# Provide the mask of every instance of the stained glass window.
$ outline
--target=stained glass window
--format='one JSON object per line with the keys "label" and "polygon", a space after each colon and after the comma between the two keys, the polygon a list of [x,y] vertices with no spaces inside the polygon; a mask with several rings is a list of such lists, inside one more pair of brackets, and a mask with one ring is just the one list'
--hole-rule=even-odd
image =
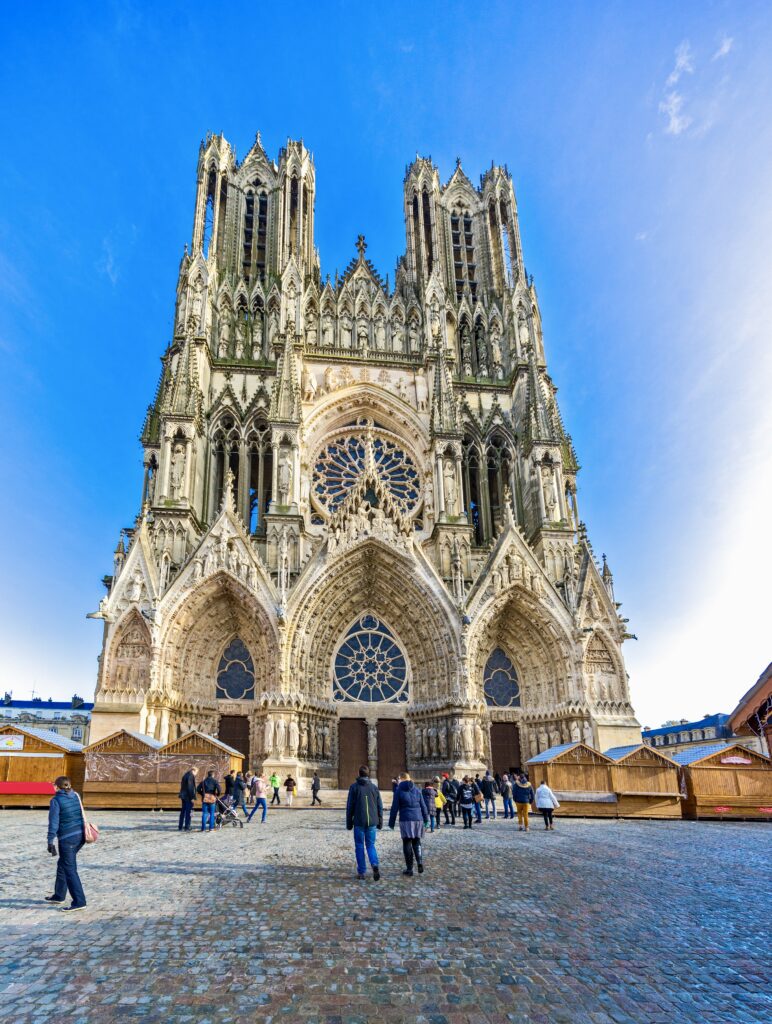
{"label": "stained glass window", "polygon": [[[313,482],[313,492],[316,499],[327,512],[334,512],[360,477],[365,464],[365,442],[363,433],[352,433],[331,441],[318,455],[314,465]],[[393,441],[388,438],[376,435],[373,439],[373,451],[380,478],[386,483],[394,497],[402,504],[406,511],[411,512],[416,508],[420,495],[420,477],[413,460]]]}
{"label": "stained glass window", "polygon": [[405,656],[389,628],[374,615],[366,614],[356,621],[348,631],[335,656],[333,696],[336,701],[403,702],[408,700],[407,664]]}
{"label": "stained glass window", "polygon": [[255,691],[255,681],[253,661],[246,646],[239,638],[235,638],[226,647],[219,664],[217,676],[216,697],[220,699],[230,699],[234,700],[249,699],[254,699]]}
{"label": "stained glass window", "polygon": [[520,692],[516,669],[507,655],[501,648],[496,648],[489,657],[485,667],[484,676],[484,692],[486,701],[489,706],[502,707],[520,707]]}

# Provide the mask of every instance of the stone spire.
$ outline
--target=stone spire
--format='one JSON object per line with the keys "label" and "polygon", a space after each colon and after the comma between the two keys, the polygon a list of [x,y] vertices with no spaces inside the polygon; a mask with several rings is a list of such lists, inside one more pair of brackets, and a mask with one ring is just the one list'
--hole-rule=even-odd
{"label": "stone spire", "polygon": [[284,349],[278,360],[276,378],[271,397],[270,418],[274,420],[297,423],[301,418],[301,398],[292,339],[288,334],[285,340]]}
{"label": "stone spire", "polygon": [[444,347],[440,347],[438,359],[435,367],[433,397],[431,416],[431,423],[433,434],[439,434],[457,433],[458,429],[458,415],[456,402]]}

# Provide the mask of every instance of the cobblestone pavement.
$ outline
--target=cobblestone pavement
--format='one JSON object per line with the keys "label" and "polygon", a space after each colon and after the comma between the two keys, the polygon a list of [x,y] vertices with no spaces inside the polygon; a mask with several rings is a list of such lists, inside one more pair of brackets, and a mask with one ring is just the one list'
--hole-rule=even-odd
{"label": "cobblestone pavement", "polygon": [[270,813],[266,824],[213,834],[177,833],[175,815],[137,812],[99,812],[102,839],[79,856],[89,907],[84,913],[69,916],[39,901],[52,890],[54,862],[45,852],[45,812],[2,811],[0,915],[0,1017],[18,1024],[135,1021],[355,1024],[409,1021],[418,1024],[498,1024],[508,1022],[600,1024],[769,1021],[772,827],[760,824],[559,820],[555,832],[520,833],[502,819],[470,832],[450,828],[426,837],[426,874],[403,879],[399,834],[379,833],[383,880],[355,880],[352,841],[339,812],[301,810]]}

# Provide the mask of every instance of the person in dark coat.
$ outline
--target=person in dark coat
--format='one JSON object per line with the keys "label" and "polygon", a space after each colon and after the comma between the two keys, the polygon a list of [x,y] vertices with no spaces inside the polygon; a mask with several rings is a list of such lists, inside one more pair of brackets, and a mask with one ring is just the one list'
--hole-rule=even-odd
{"label": "person in dark coat", "polygon": [[407,772],[402,772],[399,777],[399,783],[395,792],[389,818],[389,828],[393,829],[398,818],[399,818],[406,868],[403,874],[407,876],[413,876],[414,857],[420,874],[424,871],[422,840],[425,829],[429,822],[429,813],[420,790],[415,786]]}
{"label": "person in dark coat", "polygon": [[485,815],[488,820],[491,816],[491,810],[493,819],[496,820],[496,795],[499,791],[498,783],[488,770],[483,778],[477,783],[483,796],[485,807]]}
{"label": "person in dark coat", "polygon": [[207,830],[211,832],[215,829],[215,811],[217,798],[221,795],[221,788],[215,777],[214,770],[208,770],[207,776],[197,788],[198,793],[202,795],[202,818],[201,831],[203,832]]}
{"label": "person in dark coat", "polygon": [[477,785],[469,776],[465,776],[462,781],[458,791],[458,798],[463,819],[463,829],[472,829],[472,816],[475,805],[475,794],[479,791]]}
{"label": "person in dark coat", "polygon": [[439,822],[438,811],[435,801],[437,796],[437,791],[429,780],[427,781],[422,789],[421,793],[429,814],[430,832],[433,833],[435,829],[435,820],[438,828],[440,824]]}
{"label": "person in dark coat", "polygon": [[456,818],[458,797],[458,784],[455,779],[451,779],[447,773],[444,773],[441,785],[441,791],[447,801],[443,808],[445,819],[445,824],[455,826],[456,822]]}
{"label": "person in dark coat", "polygon": [[181,802],[181,808],[179,817],[178,830],[182,830],[191,831],[191,815],[196,796],[196,777],[198,769],[194,766],[182,776],[179,795]]}
{"label": "person in dark coat", "polygon": [[55,780],[56,792],[50,803],[49,811],[47,844],[48,852],[53,856],[57,855],[55,840],[58,840],[58,858],[55,885],[53,895],[45,897],[45,901],[52,904],[65,904],[68,890],[72,901],[69,907],[62,907],[62,911],[78,911],[86,908],[86,897],[78,874],[76,857],[85,842],[83,809],[79,796],[73,791],[70,778],[62,775]]}
{"label": "person in dark coat", "polygon": [[321,804],[322,802],[319,796],[319,792],[321,787],[321,782],[317,772],[314,772],[311,785],[312,799],[311,806],[314,806],[315,802]]}
{"label": "person in dark coat", "polygon": [[232,772],[228,771],[224,777],[224,784],[225,788],[224,797],[224,803],[229,806],[232,805],[234,783],[235,779]]}
{"label": "person in dark coat", "polygon": [[522,772],[516,779],[513,785],[513,792],[518,821],[518,827],[520,831],[529,831],[529,808],[534,804],[535,798],[535,793],[533,788],[526,776]]}
{"label": "person in dark coat", "polygon": [[246,804],[246,794],[247,784],[242,772],[238,772],[233,780],[232,794],[232,806],[235,808],[241,807],[244,815],[248,820],[249,814]]}
{"label": "person in dark coat", "polygon": [[508,775],[506,773],[501,777],[500,787],[500,791],[503,799],[504,817],[506,819],[510,818],[514,819],[515,813],[513,799],[513,787]]}
{"label": "person in dark coat", "polygon": [[378,787],[370,780],[368,766],[360,766],[357,780],[349,788],[346,810],[346,826],[349,831],[353,830],[358,879],[363,880],[366,876],[366,854],[373,871],[373,879],[377,882],[380,878],[379,862],[375,845],[376,831],[383,828],[383,803]]}

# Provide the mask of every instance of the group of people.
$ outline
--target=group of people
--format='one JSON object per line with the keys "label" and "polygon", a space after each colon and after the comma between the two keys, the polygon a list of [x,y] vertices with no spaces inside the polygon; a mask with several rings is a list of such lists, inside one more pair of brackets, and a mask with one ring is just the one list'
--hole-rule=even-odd
{"label": "group of people", "polygon": [[[257,811],[261,810],[261,823],[266,821],[268,803],[268,790],[272,790],[271,805],[282,803],[280,792],[284,788],[286,805],[291,806],[298,789],[296,780],[289,774],[283,783],[274,771],[267,781],[263,775],[230,771],[225,775],[221,787],[214,770],[209,770],[205,778],[197,784],[198,769],[193,767],[182,776],[179,796],[181,803],[178,831],[192,831],[192,811],[197,796],[201,796],[202,806],[201,832],[212,831],[216,828],[216,809],[219,800],[227,807],[241,809],[248,823]],[[314,772],[311,785],[311,806],[322,803],[319,793],[321,784],[318,773]]]}
{"label": "group of people", "polygon": [[[536,808],[542,812],[545,830],[554,831],[553,813],[561,805],[545,780],[534,790],[526,774],[522,772],[510,778],[507,774],[500,776],[486,772],[484,777],[467,775],[458,780],[445,773],[425,782],[420,790],[407,771],[392,781],[393,798],[388,820],[389,829],[393,829],[398,820],[406,867],[402,874],[412,878],[416,866],[419,874],[424,873],[423,838],[426,830],[433,832],[441,827],[455,827],[457,816],[463,820],[463,829],[472,829],[475,824],[481,824],[483,803],[486,819],[497,818],[496,797],[502,795],[505,820],[517,816],[519,831],[530,831],[529,811]],[[375,835],[383,826],[384,809],[380,790],[370,778],[368,766],[361,766],[357,779],[349,789],[346,812],[346,827],[354,833],[355,854],[358,880],[366,879],[368,860],[376,882],[381,878]]]}

